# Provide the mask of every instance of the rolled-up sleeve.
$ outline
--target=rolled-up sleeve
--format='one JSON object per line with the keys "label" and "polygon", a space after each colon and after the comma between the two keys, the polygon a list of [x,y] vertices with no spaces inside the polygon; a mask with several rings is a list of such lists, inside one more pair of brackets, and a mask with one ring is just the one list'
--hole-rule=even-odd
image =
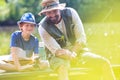
{"label": "rolled-up sleeve", "polygon": [[77,40],[75,41],[81,44],[86,44],[86,35],[84,31],[83,25],[80,18],[78,14],[74,9],[70,8],[71,10],[73,23],[75,26],[74,25],[74,30],[75,36]]}

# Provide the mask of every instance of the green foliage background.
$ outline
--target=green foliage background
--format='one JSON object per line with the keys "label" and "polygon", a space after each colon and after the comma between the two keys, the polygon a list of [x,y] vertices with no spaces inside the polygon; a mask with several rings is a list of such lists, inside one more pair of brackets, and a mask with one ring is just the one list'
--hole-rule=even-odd
{"label": "green foliage background", "polygon": [[[107,22],[120,21],[120,17],[119,16],[120,12],[119,9],[120,1],[118,0],[60,0],[61,3],[64,3],[64,1],[67,5],[67,7],[72,7],[76,9],[80,16],[83,22],[100,22],[104,21]],[[38,12],[42,9],[40,5],[41,0],[1,0],[0,3],[0,18],[1,26],[3,22],[7,22],[9,24],[15,24],[20,18],[23,13],[27,12],[31,12],[35,15],[37,23],[38,22],[40,21],[42,17],[38,16]]]}
{"label": "green foliage background", "polygon": [[[27,12],[31,12],[36,16],[34,17],[38,17],[38,15],[37,15],[40,10],[40,5],[39,5],[41,0],[34,0],[36,1],[32,0],[4,0],[0,1],[0,13],[1,11],[0,16],[0,18],[1,26],[3,22],[5,22],[9,24],[15,24],[16,22],[17,21],[18,21],[23,14],[23,13]],[[41,18],[36,18],[36,21],[39,21],[40,19]]]}

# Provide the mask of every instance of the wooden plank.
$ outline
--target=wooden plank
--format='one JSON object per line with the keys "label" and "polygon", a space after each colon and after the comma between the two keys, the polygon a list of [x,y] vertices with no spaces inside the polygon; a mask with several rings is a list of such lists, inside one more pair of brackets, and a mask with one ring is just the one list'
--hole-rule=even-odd
{"label": "wooden plank", "polygon": [[[24,80],[22,79],[31,80],[35,80],[39,79],[44,80],[52,80],[53,78],[57,78],[57,73],[50,69],[45,69],[47,70],[37,70],[33,71],[21,72],[5,72],[4,70],[0,70],[0,80],[16,80],[16,78],[19,78],[17,80]],[[71,68],[69,72],[69,76],[71,77],[72,76],[77,76],[82,77],[80,78],[84,80],[85,77],[90,75],[88,74],[91,70],[87,68]],[[118,64],[113,64],[112,67],[114,71],[115,75],[117,78],[117,80],[120,80],[120,65]],[[7,59],[8,56],[1,56],[5,58],[6,57]]]}

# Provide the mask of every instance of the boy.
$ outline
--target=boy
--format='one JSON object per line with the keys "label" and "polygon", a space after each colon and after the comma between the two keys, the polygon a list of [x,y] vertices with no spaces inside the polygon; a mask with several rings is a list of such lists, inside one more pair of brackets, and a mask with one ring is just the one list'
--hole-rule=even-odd
{"label": "boy", "polygon": [[19,27],[20,31],[16,31],[12,33],[11,38],[10,47],[11,51],[11,55],[12,63],[12,65],[9,60],[9,62],[4,64],[0,64],[0,69],[3,69],[9,71],[22,71],[28,69],[33,69],[33,65],[30,64],[32,64],[36,61],[34,61],[34,56],[38,54],[38,47],[39,43],[38,38],[36,38],[33,34],[32,36],[32,32],[33,32],[36,25],[35,19],[33,14],[31,13],[26,13],[21,17],[20,21],[17,22]]}

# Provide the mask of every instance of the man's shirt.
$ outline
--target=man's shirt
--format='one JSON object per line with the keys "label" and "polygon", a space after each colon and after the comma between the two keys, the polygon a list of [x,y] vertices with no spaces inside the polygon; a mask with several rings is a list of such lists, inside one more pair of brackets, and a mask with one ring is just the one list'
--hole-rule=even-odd
{"label": "man's shirt", "polygon": [[[84,30],[83,25],[78,14],[77,13],[73,8],[69,8],[67,9],[71,9],[70,10],[72,14],[72,19],[74,26],[75,24],[73,31],[74,29],[74,33],[76,38],[76,42],[80,44],[83,43],[81,44],[86,44],[86,36]],[[53,37],[40,25],[38,30],[42,40],[47,48],[53,53],[55,53],[57,49],[61,49],[60,45],[59,45]],[[62,31],[66,37],[68,39],[67,37],[66,31],[65,24],[63,20],[63,19],[57,24],[55,24],[58,29],[60,29],[61,33]],[[69,42],[67,39],[67,44],[68,42],[67,46],[68,44],[69,46]],[[41,24],[43,21],[43,20],[39,23]]]}

